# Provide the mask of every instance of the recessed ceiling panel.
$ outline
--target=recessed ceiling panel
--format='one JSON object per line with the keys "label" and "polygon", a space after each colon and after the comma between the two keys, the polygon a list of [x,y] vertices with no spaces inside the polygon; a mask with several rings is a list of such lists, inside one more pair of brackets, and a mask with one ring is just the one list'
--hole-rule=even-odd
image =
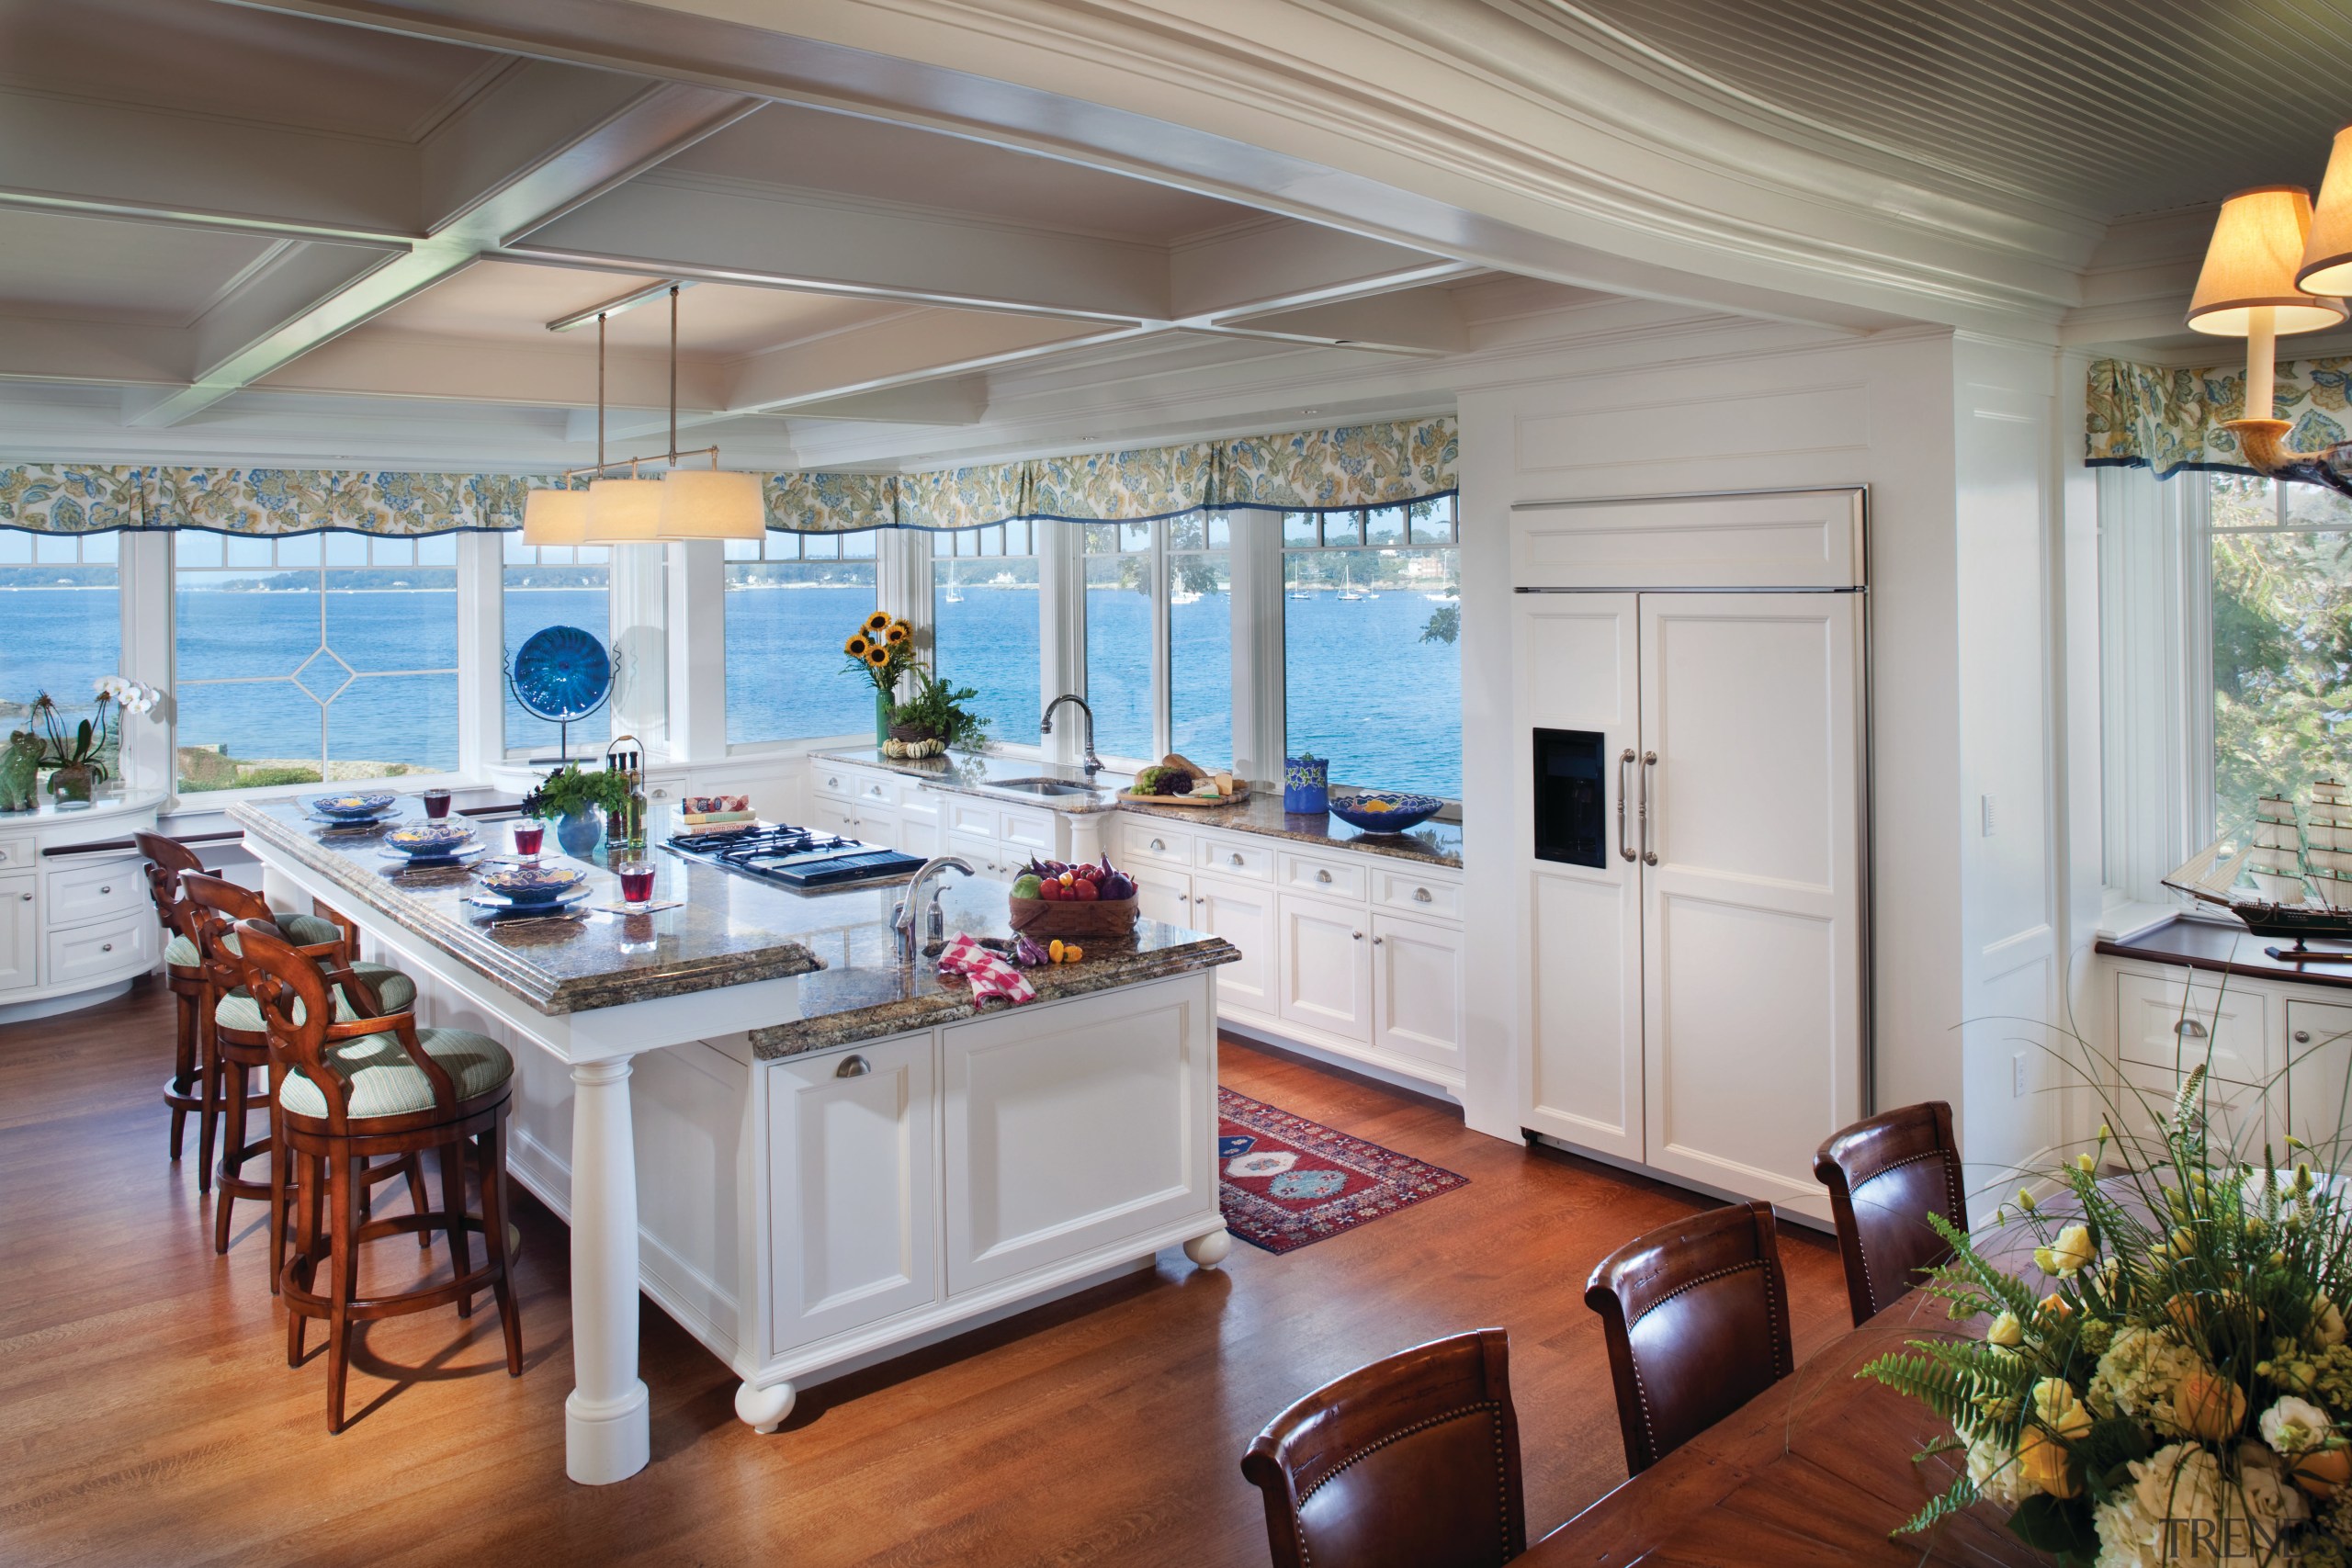
{"label": "recessed ceiling panel", "polygon": [[2333,131],[2349,117],[2341,84],[2352,75],[2352,34],[2334,7],[2301,0],[2088,0],[2059,5],[2035,0],[1550,0],[1565,19],[1597,20],[1628,39],[1652,75],[1701,102],[1780,130],[1802,127],[1834,152],[1877,149],[1972,176],[2097,218],[2208,201],[2251,184],[2317,183]]}
{"label": "recessed ceiling panel", "polygon": [[0,209],[0,313],[100,320],[175,327],[187,327],[278,243],[271,237],[13,209]]}
{"label": "recessed ceiling panel", "polygon": [[[503,341],[541,345],[556,341],[545,323],[661,281],[655,277],[502,262],[480,263],[375,319],[368,330],[430,337]],[[902,312],[906,306],[761,288],[697,283],[682,290],[679,308],[679,343],[683,353],[722,355],[751,353]],[[608,320],[608,340],[615,347],[658,348],[668,344],[669,306],[658,297]],[[594,324],[591,321],[563,335],[567,341],[594,343]]]}
{"label": "recessed ceiling panel", "polygon": [[47,93],[401,141],[416,141],[513,58],[452,44],[200,0],[0,0],[0,84]]}
{"label": "recessed ceiling panel", "polygon": [[774,104],[669,161],[664,168],[983,214],[1012,222],[1160,243],[1256,217],[1250,209],[1155,184],[921,130],[784,104]]}

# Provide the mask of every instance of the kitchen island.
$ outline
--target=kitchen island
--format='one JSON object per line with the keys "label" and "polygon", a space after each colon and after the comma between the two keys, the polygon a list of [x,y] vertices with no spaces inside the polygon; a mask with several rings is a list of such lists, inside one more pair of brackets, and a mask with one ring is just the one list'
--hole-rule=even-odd
{"label": "kitchen island", "polygon": [[[231,810],[277,891],[318,900],[357,929],[364,956],[396,965],[417,980],[422,1020],[490,1033],[516,1055],[510,1173],[571,1224],[574,1389],[567,1402],[567,1473],[586,1483],[623,1480],[649,1460],[648,1392],[637,1374],[638,1291],[650,1295],[741,1376],[737,1414],[773,1432],[808,1382],[1088,1283],[1181,1243],[1196,1264],[1213,1267],[1228,1247],[1217,1205],[1214,967],[1236,956],[1224,940],[1144,919],[1131,938],[1090,941],[1085,962],[1030,972],[1037,1001],[979,1011],[960,982],[942,982],[927,959],[899,962],[888,919],[904,884],[803,894],[657,851],[659,913],[611,914],[617,878],[590,862],[591,911],[578,918],[492,922],[468,901],[471,870],[407,868],[384,855],[379,834],[325,829],[290,803],[239,804]],[[948,931],[1005,935],[1002,887],[945,875],[941,891]]]}

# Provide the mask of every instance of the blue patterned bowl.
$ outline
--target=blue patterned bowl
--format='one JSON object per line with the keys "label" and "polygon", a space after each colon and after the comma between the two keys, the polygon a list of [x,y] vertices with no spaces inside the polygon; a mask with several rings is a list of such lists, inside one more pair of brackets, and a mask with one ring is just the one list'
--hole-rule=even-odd
{"label": "blue patterned bowl", "polygon": [[389,794],[347,794],[312,797],[305,802],[307,807],[318,816],[345,820],[364,820],[380,814],[394,805],[397,797]]}
{"label": "blue patterned bowl", "polygon": [[447,857],[470,844],[475,837],[472,828],[462,824],[423,822],[397,829],[384,835],[384,844],[413,858],[427,859]]}
{"label": "blue patterned bowl", "polygon": [[1445,803],[1438,797],[1394,792],[1376,792],[1331,796],[1329,811],[1349,824],[1372,832],[1403,832],[1427,820],[1442,809]]}
{"label": "blue patterned bowl", "polygon": [[478,878],[484,888],[519,904],[548,902],[582,882],[583,872],[560,865],[517,865],[500,867],[483,874]]}
{"label": "blue patterned bowl", "polygon": [[589,716],[603,703],[612,687],[612,665],[605,647],[590,633],[571,626],[558,626],[543,628],[527,638],[514,656],[510,679],[516,698],[529,713],[545,720],[566,722]]}

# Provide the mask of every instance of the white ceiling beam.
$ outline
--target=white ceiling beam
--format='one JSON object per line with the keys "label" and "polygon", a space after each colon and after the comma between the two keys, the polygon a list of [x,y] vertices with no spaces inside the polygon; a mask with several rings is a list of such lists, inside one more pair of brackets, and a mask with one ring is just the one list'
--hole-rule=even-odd
{"label": "white ceiling beam", "polygon": [[845,397],[796,404],[790,410],[791,418],[895,424],[967,426],[980,424],[986,416],[989,399],[988,380],[981,375],[962,375],[922,383],[908,384]]}
{"label": "white ceiling beam", "polygon": [[1145,329],[996,313],[915,310],[739,360],[726,406],[732,413],[775,412],[1001,367],[1081,345],[1138,335]]}
{"label": "white ceiling beam", "polygon": [[1435,355],[1462,352],[1470,346],[1469,333],[1451,292],[1439,288],[1424,288],[1219,321],[1216,330],[1225,333],[1396,354]]}
{"label": "white ceiling beam", "polygon": [[[327,343],[255,383],[269,390],[513,404],[587,411],[588,434],[593,439],[598,360],[594,340],[550,339],[544,344],[432,338],[364,327]],[[665,349],[616,348],[607,351],[605,400],[616,425],[626,410],[632,421],[649,410],[666,420],[669,361]],[[698,416],[723,410],[734,373],[723,364],[697,355],[679,360],[678,397],[682,410]]]}
{"label": "white ceiling beam", "polygon": [[1136,321],[1165,318],[1170,307],[1167,254],[1157,245],[1001,223],[973,216],[729,179],[664,173],[634,181],[506,246],[506,254],[522,259],[863,297],[1082,319]]}
{"label": "white ceiling beam", "polygon": [[[286,367],[391,307],[461,270],[510,237],[530,231],[757,108],[757,100],[697,87],[528,61],[505,73],[442,124],[416,153],[416,198],[426,235],[402,253],[339,273],[331,258],[290,264],[284,280],[274,268],[209,314],[221,318],[217,332],[198,326],[200,354],[187,387],[139,415],[134,423],[147,429],[173,424]],[[305,290],[295,275],[307,276],[321,286]]]}
{"label": "white ceiling beam", "polygon": [[1287,220],[1271,219],[1174,245],[1170,255],[1171,318],[1188,327],[1214,328],[1228,316],[1295,309],[1464,276],[1479,269],[1457,261],[1340,231]]}

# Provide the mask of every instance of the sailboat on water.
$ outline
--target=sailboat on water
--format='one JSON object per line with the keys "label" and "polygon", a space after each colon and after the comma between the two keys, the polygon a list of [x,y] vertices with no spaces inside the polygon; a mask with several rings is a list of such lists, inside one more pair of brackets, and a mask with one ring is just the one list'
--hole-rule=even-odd
{"label": "sailboat on water", "polygon": [[1337,597],[1340,602],[1358,602],[1367,598],[1366,592],[1353,588],[1351,570],[1343,566],[1343,588]]}
{"label": "sailboat on water", "polygon": [[[2215,840],[2164,879],[2164,886],[2231,911],[2256,936],[2292,938],[2292,947],[2267,946],[2266,954],[2288,963],[2329,962],[2352,963],[2352,948],[2312,949],[2306,944],[2313,940],[2352,943],[2352,786],[2327,778],[2313,782],[2301,827],[2295,803],[2284,795],[2267,795],[2256,802],[2256,819],[2245,832]],[[2252,882],[2256,896],[2249,898],[2238,891],[2241,879]]]}

